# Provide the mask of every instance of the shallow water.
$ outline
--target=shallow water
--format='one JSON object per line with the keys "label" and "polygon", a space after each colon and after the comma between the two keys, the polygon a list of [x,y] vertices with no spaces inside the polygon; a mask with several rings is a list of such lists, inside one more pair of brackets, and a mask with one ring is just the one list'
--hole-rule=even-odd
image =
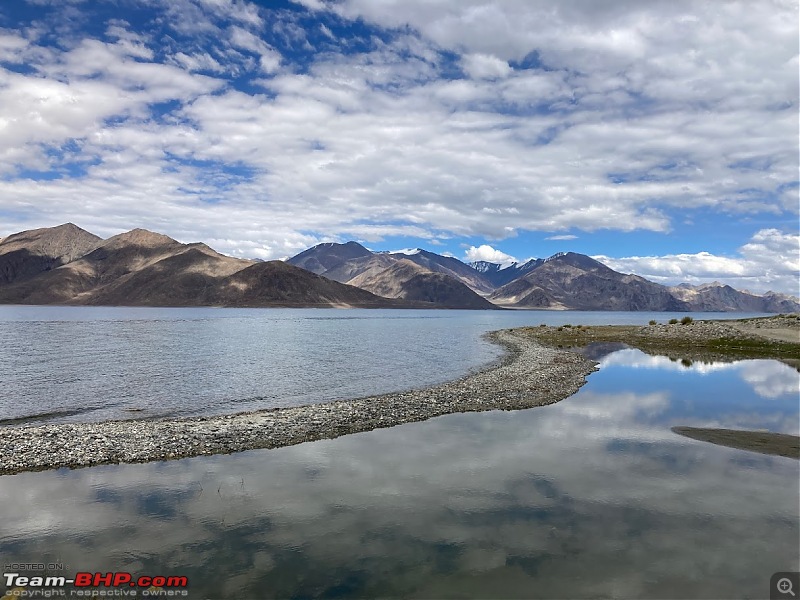
{"label": "shallow water", "polygon": [[[328,401],[403,390],[451,380],[500,356],[500,349],[479,339],[485,331],[525,325],[579,323],[589,324],[666,322],[673,313],[645,313],[502,311],[160,308],[0,306],[0,425],[219,414]],[[709,317],[736,317],[729,313]]]}
{"label": "shallow water", "polygon": [[798,462],[686,439],[669,431],[675,425],[749,428],[797,434],[800,376],[795,369],[771,360],[690,364],[625,349],[603,356],[601,367],[578,394],[555,405],[521,411],[450,415],[422,422],[280,449],[139,465],[94,467],[0,477],[0,554],[8,561],[65,563],[65,572],[125,570],[138,574],[188,575],[192,598],[416,597],[429,598],[731,598],[768,597],[771,573],[798,569]]}

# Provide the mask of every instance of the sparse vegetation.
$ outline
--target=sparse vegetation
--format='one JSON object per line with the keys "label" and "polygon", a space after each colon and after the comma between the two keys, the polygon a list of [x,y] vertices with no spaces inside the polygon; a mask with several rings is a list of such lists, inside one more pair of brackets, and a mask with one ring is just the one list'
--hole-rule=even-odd
{"label": "sparse vegetation", "polygon": [[669,324],[676,324],[678,323],[678,319],[674,318],[673,318],[668,321]]}
{"label": "sparse vegetation", "polygon": [[655,320],[650,320],[648,324],[651,326],[657,325],[657,321]]}
{"label": "sparse vegetation", "polygon": [[[561,327],[547,329],[529,328],[529,332],[536,339],[547,345],[581,346],[598,342],[621,342],[637,348],[647,353],[664,355],[680,359],[701,360],[731,360],[756,357],[775,358],[785,361],[800,361],[800,344],[754,336],[748,337],[729,330],[723,322],[709,325],[704,322],[692,321],[696,326],[664,332],[660,330],[642,330],[642,326],[604,326],[600,325],[582,329]],[[760,318],[760,322],[766,323],[771,318]],[[672,324],[679,323],[678,319],[673,319]]]}
{"label": "sparse vegetation", "polygon": [[680,322],[681,324],[686,325],[690,324],[693,322],[693,318],[687,315],[682,318]]}

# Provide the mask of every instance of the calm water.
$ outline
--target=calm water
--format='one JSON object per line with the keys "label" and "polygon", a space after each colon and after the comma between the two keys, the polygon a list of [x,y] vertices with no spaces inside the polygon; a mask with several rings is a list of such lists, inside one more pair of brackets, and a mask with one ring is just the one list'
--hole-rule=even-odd
{"label": "calm water", "polygon": [[672,425],[736,427],[798,433],[798,371],[772,360],[689,365],[625,349],[602,357],[601,370],[574,396],[555,405],[514,412],[450,415],[423,422],[281,449],[140,465],[99,467],[0,477],[0,553],[7,562],[64,562],[67,572],[125,570],[140,574],[188,575],[192,598],[362,598],[371,597],[470,598],[766,598],[772,572],[798,569],[798,461],[726,448],[681,437],[669,431]]}
{"label": "calm water", "polygon": [[[678,313],[599,313],[507,311],[447,311],[284,309],[181,309],[0,306],[0,424],[79,421],[232,413],[263,408],[321,402],[408,389],[455,378],[499,356],[500,349],[479,339],[485,331],[525,325],[578,323],[591,324],[647,323],[652,317],[663,323]],[[727,314],[708,315],[712,317],[740,316]]]}

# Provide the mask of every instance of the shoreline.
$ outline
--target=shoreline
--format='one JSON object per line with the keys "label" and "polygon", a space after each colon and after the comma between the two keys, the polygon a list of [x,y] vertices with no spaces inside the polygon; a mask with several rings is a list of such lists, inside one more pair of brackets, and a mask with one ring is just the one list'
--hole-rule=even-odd
{"label": "shoreline", "polygon": [[586,377],[597,369],[597,363],[573,352],[542,345],[522,331],[506,329],[485,334],[485,338],[504,347],[507,353],[481,370],[452,381],[426,388],[312,405],[255,411],[221,416],[172,419],[127,420],[87,423],[10,427],[0,430],[0,475],[63,468],[77,468],[107,464],[150,462],[282,447],[424,420],[452,413],[523,409],[555,403],[572,395],[586,383]]}
{"label": "shoreline", "polygon": [[524,409],[556,403],[576,393],[586,382],[586,377],[597,370],[598,363],[576,352],[574,348],[598,342],[621,342],[648,353],[697,359],[731,361],[746,358],[769,358],[783,361],[800,370],[800,344],[786,339],[800,339],[800,314],[730,321],[697,321],[684,324],[653,324],[645,326],[543,326],[500,330],[485,334],[484,338],[505,348],[505,355],[480,369],[451,381],[425,388],[318,404],[260,410],[219,416],[121,420],[90,423],[35,425],[0,428],[0,475],[63,468],[77,468],[107,464],[150,462],[282,447],[424,420],[453,413]]}

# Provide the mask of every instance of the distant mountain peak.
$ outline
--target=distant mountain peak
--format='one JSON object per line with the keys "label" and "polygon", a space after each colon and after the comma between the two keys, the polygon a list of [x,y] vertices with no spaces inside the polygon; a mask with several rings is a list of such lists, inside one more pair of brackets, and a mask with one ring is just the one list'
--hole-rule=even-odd
{"label": "distant mountain peak", "polygon": [[318,244],[290,258],[286,262],[317,274],[321,274],[336,267],[349,260],[373,255],[370,251],[355,241],[349,241],[345,243],[326,242]]}
{"label": "distant mountain peak", "polygon": [[609,269],[606,265],[586,255],[573,252],[559,252],[544,260],[542,264],[551,263],[561,263],[582,269]]}
{"label": "distant mountain peak", "polygon": [[[502,268],[500,264],[486,261],[477,261],[469,263],[472,268],[479,272],[484,274],[498,271]],[[514,262],[511,266],[517,265]]]}
{"label": "distant mountain peak", "polygon": [[168,236],[140,228],[134,229],[114,236],[105,241],[104,246],[134,245],[146,247],[150,248],[169,245],[178,244],[176,240]]}

